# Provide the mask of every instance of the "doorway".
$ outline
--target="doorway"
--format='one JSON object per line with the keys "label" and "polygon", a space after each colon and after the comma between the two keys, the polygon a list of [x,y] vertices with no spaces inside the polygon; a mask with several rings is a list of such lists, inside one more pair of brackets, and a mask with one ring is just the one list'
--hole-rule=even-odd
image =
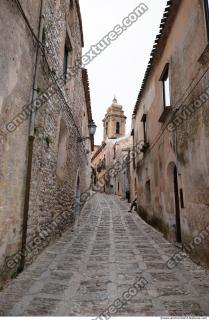
{"label": "doorway", "polygon": [[181,243],[181,220],[180,213],[179,196],[178,178],[178,173],[176,165],[175,164],[173,171],[173,177],[174,189],[175,205],[176,223],[176,238],[177,242]]}

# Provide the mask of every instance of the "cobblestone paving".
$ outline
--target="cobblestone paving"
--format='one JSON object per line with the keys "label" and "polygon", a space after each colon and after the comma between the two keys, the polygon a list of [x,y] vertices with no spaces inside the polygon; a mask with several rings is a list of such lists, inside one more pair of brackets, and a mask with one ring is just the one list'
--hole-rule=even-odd
{"label": "cobblestone paving", "polygon": [[209,315],[209,273],[195,264],[188,258],[184,259],[174,270],[167,269],[166,262],[178,249],[164,239],[162,235],[146,224],[135,214],[128,213],[128,205],[117,197],[99,194],[96,194],[85,207],[74,232],[67,231],[60,240],[46,249],[39,257],[33,265],[29,267],[0,294],[0,315],[21,316],[98,316],[112,304],[116,299],[121,298],[126,291],[130,289],[139,277],[143,277],[148,281],[147,285],[114,314],[120,316],[200,316]]}

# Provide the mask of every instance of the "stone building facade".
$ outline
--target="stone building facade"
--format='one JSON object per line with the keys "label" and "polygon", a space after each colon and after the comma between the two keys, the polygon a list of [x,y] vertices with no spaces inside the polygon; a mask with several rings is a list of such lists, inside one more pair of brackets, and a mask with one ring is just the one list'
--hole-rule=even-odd
{"label": "stone building facade", "polygon": [[198,236],[200,232],[206,233],[209,223],[209,116],[209,33],[209,6],[208,1],[200,0],[175,0],[168,2],[161,24],[161,30],[155,41],[151,57],[133,114],[133,129],[132,134],[134,147],[140,140],[144,141],[143,149],[136,159],[131,171],[132,183],[132,194],[137,188],[140,214],[147,220],[162,230],[166,236],[175,241],[189,243],[194,239],[199,243],[198,248],[192,250],[195,256],[199,256],[201,260],[208,260],[209,252],[209,246],[204,237]]}
{"label": "stone building facade", "polygon": [[115,194],[125,199],[125,198],[129,199],[130,189],[130,163],[131,165],[130,153],[131,139],[130,135],[129,135],[118,139],[117,140],[114,145],[112,155],[111,164],[113,168],[117,166],[119,170],[117,172],[112,179],[111,183],[113,186],[114,194]]}
{"label": "stone building facade", "polygon": [[[36,256],[51,240],[60,235],[66,227],[73,224],[83,204],[80,200],[80,195],[90,188],[91,182],[90,157],[93,146],[93,137],[89,135],[88,125],[92,119],[87,70],[81,68],[81,61],[83,42],[83,36],[81,14],[78,0],[38,0],[34,1],[2,0],[0,6],[0,31],[2,35],[0,42],[0,68],[2,76],[0,86],[0,117],[1,121],[0,142],[0,266],[4,268],[3,277],[19,269],[21,271],[25,263],[31,263]],[[58,219],[62,213],[62,219]]]}
{"label": "stone building facade", "polygon": [[[106,142],[103,142],[101,145],[96,147],[92,154],[91,163],[93,174],[93,180],[94,190],[99,184],[100,190],[101,192],[105,192],[107,190],[105,189],[106,183],[103,183],[103,178],[106,174],[107,165],[106,160]],[[102,180],[102,184],[101,182]]]}

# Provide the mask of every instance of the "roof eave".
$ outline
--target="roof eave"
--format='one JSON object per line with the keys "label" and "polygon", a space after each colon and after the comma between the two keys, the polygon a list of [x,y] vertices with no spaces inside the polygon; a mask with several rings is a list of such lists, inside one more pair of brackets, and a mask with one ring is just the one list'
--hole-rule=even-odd
{"label": "roof eave", "polygon": [[163,17],[161,20],[160,28],[160,32],[156,37],[150,57],[150,59],[145,73],[139,93],[137,99],[133,113],[133,116],[135,116],[138,110],[141,99],[148,80],[150,76],[153,71],[154,67],[158,61],[161,56],[161,54],[166,44],[166,41],[168,37],[174,21],[178,12],[180,5],[182,1],[180,0],[169,0],[166,5],[166,6]]}

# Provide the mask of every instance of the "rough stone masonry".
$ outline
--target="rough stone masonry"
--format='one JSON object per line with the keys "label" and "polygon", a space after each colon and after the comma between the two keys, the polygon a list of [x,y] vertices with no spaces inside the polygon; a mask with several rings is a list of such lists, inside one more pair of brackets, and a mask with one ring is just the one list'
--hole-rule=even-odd
{"label": "rough stone masonry", "polygon": [[[88,124],[91,119],[90,103],[85,99],[89,96],[88,87],[88,77],[86,72],[80,68],[75,77],[61,88],[56,83],[55,79],[63,75],[82,54],[83,39],[81,15],[78,0],[66,0],[52,1],[48,0],[22,1],[2,0],[0,14],[0,30],[1,34],[0,51],[0,70],[1,74],[0,93],[0,125],[2,134],[0,141],[0,266],[3,266],[6,257],[16,253],[22,248],[25,236],[26,245],[32,244],[38,235],[48,229],[58,214],[65,213],[69,215],[69,224],[73,224],[79,211],[70,212],[69,208],[73,201],[79,201],[79,195],[90,186],[91,181],[89,152],[91,148],[91,140],[84,143],[78,143],[78,137],[89,136],[88,129]],[[13,132],[6,131],[6,125],[22,111],[22,107],[31,104],[32,98],[44,93],[52,85],[57,87],[57,91],[35,114],[35,119],[28,117],[21,119],[17,129]],[[26,263],[31,263],[41,250],[35,247],[26,258]],[[43,247],[47,245],[60,231],[54,230],[47,238]],[[29,133],[33,119],[34,134],[29,139]],[[9,270],[2,276],[6,277],[16,271],[18,264],[14,270]],[[37,42],[38,34],[40,43]]]}

